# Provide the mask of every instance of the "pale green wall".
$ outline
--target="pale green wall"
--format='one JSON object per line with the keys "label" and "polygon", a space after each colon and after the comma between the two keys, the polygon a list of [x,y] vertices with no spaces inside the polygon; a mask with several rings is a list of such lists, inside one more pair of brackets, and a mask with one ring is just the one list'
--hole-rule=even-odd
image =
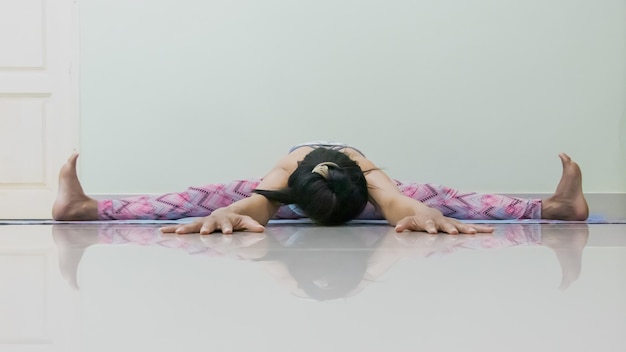
{"label": "pale green wall", "polygon": [[440,183],[466,190],[497,192],[551,192],[561,174],[557,152],[568,151],[582,165],[586,192],[626,192],[626,1],[608,0],[474,0],[428,1],[264,0],[180,0],[81,0],[81,176],[88,193],[134,193],[176,191],[191,185],[262,175],[293,143],[317,139],[340,140],[356,145],[396,179]]}

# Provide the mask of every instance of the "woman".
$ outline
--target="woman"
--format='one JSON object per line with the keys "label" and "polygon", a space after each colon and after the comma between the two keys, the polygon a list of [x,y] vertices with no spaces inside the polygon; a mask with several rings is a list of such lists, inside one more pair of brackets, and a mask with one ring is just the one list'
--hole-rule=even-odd
{"label": "woman", "polygon": [[585,220],[588,215],[588,207],[582,191],[582,178],[579,166],[563,153],[559,155],[563,165],[563,174],[554,194],[545,200],[516,198],[500,195],[462,194],[449,188],[427,184],[403,184],[393,180],[378,168],[357,149],[341,143],[314,142],[294,146],[262,180],[237,181],[227,185],[212,184],[201,187],[191,187],[186,192],[152,196],[135,197],[118,200],[96,201],[85,194],[76,175],[77,154],[73,155],[61,169],[59,180],[59,193],[52,210],[54,220],[141,219],[170,219],[205,216],[191,224],[163,227],[163,232],[208,234],[217,231],[228,234],[238,230],[261,232],[270,219],[278,219],[308,217],[321,225],[337,225],[353,219],[385,219],[398,231],[424,231],[430,233],[468,234],[493,232],[492,227],[461,223],[455,219],[513,219],[536,218],[566,220]]}

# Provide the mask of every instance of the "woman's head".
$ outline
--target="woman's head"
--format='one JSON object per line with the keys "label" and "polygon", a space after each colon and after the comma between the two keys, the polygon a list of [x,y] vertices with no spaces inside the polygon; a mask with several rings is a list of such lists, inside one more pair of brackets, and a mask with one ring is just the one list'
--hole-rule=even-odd
{"label": "woman's head", "polygon": [[308,154],[298,165],[295,171],[289,176],[287,189],[274,191],[264,190],[254,190],[260,194],[271,200],[286,204],[295,204],[312,220],[323,225],[336,225],[344,223],[356,217],[366,206],[368,199],[367,183],[364,175],[357,163],[341,152],[323,148],[317,148]]}

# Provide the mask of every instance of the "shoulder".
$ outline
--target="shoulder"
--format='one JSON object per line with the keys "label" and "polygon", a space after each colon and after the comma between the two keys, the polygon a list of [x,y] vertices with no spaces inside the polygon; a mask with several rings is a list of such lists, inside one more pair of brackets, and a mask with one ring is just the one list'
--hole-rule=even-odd
{"label": "shoulder", "polygon": [[286,171],[290,174],[297,168],[299,162],[303,160],[306,155],[310,153],[313,149],[312,147],[302,146],[298,148],[291,151],[286,155],[281,158],[277,163],[274,168],[282,169]]}
{"label": "shoulder", "polygon": [[377,169],[376,165],[370,160],[366,157],[357,149],[351,147],[347,147],[344,151],[345,154],[353,160],[360,166],[363,171],[367,171]]}

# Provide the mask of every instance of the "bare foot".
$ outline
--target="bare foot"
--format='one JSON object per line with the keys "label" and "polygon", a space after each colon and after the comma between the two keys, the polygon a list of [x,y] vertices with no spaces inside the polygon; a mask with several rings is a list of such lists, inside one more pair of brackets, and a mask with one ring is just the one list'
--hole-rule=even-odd
{"label": "bare foot", "polygon": [[558,155],[561,158],[563,169],[562,177],[554,194],[542,202],[542,218],[546,219],[576,221],[582,221],[587,219],[589,213],[587,204],[582,189],[582,174],[580,168],[568,155],[562,153]]}
{"label": "bare foot", "polygon": [[59,174],[59,184],[57,197],[53,206],[52,213],[53,219],[69,221],[74,220],[98,220],[97,205],[97,201],[89,197],[84,193],[76,172],[76,166],[78,154],[73,154],[62,167]]}

